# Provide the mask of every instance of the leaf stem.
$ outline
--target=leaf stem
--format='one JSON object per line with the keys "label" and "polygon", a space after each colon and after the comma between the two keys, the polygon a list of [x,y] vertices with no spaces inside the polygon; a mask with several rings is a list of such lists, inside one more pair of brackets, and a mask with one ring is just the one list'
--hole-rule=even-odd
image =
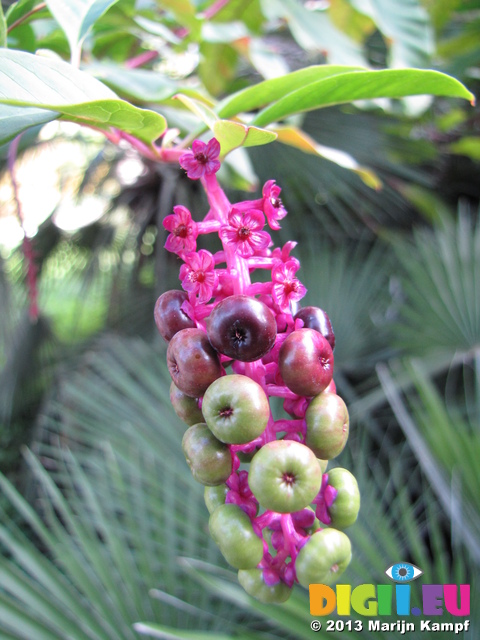
{"label": "leaf stem", "polygon": [[142,66],[156,59],[159,55],[158,51],[151,50],[145,52],[126,61],[125,66],[129,69],[134,69]]}
{"label": "leaf stem", "polygon": [[47,6],[46,2],[43,2],[33,8],[28,12],[19,18],[14,22],[7,28],[7,34],[10,33],[14,29],[21,24],[30,17],[36,13],[46,8]]}

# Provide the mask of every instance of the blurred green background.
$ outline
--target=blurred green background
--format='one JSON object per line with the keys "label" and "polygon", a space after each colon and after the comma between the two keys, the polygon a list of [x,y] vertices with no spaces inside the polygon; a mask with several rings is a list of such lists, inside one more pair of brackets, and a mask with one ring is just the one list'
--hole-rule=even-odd
{"label": "blurred green background", "polygon": [[[28,640],[127,640],[141,637],[258,639],[371,636],[368,632],[312,633],[307,593],[299,587],[286,605],[266,606],[253,601],[241,589],[209,537],[202,489],[190,476],[180,445],[184,428],[170,406],[164,344],[154,327],[153,306],[160,292],[179,287],[177,259],[165,252],[162,220],[177,203],[188,207],[198,220],[208,211],[200,185],[188,180],[179,167],[156,164],[75,125],[50,124],[23,137],[16,165],[24,227],[19,220],[4,149],[0,182],[0,511],[0,638]],[[417,98],[329,108],[301,117],[303,127],[320,145],[349,154],[381,180],[378,191],[363,183],[362,175],[324,157],[306,154],[278,143],[234,153],[219,176],[232,201],[258,197],[265,180],[276,179],[289,214],[274,238],[276,246],[293,239],[302,267],[298,275],[309,291],[303,302],[324,308],[330,316],[336,335],[335,382],[350,411],[352,426],[348,445],[337,461],[355,474],[363,497],[359,521],[348,531],[354,551],[352,563],[341,581],[353,584],[384,582],[387,567],[402,560],[419,566],[425,583],[472,584],[471,628],[459,636],[476,640],[480,633],[478,570],[480,559],[480,230],[480,111],[456,100]],[[218,3],[118,1],[96,24],[83,48],[90,63],[120,62],[146,50],[158,50],[157,70],[172,82],[193,83],[218,98],[248,84],[314,63],[367,64],[373,68],[411,66],[437,69],[454,75],[478,96],[480,73],[480,2],[453,0],[230,1],[210,21],[213,35],[192,33],[187,46],[168,36],[190,26],[189,9],[204,10]],[[48,48],[63,56],[67,41],[46,8],[9,33],[12,48]],[[32,319],[32,289],[28,287],[27,269],[35,271],[39,314]],[[374,637],[394,638],[395,632],[379,632]],[[39,5],[22,1],[23,12]]]}

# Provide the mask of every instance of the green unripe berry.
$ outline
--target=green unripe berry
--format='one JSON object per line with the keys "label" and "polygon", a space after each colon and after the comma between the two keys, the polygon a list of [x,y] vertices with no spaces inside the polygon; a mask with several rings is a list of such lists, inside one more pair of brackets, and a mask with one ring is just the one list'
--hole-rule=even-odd
{"label": "green unripe berry", "polygon": [[232,460],[230,452],[227,446],[216,438],[204,423],[190,426],[185,433],[182,440],[182,448],[188,464],[195,479],[200,483],[204,485],[211,486],[219,485],[225,482],[232,472]]}
{"label": "green unripe berry", "polygon": [[219,547],[222,554],[227,562],[236,569],[251,569],[257,567],[263,556],[263,541],[254,531],[250,518],[240,507],[234,504],[225,504],[216,508],[209,518],[209,530],[212,537]]}
{"label": "green unripe berry", "polygon": [[177,387],[172,380],[170,387],[170,399],[173,407],[178,417],[189,426],[204,422],[202,412],[198,405],[197,399],[186,395]]}
{"label": "green unripe berry", "polygon": [[211,515],[215,509],[225,503],[226,496],[229,490],[228,486],[226,484],[222,484],[217,486],[206,486],[204,490],[204,500],[208,510]]}
{"label": "green unripe berry", "polygon": [[301,549],[295,561],[295,566],[297,578],[300,584],[306,588],[311,584],[330,584],[336,581],[346,568],[351,560],[351,546],[349,538],[341,531],[327,528],[314,533],[308,541]]}
{"label": "green unripe berry", "polygon": [[270,408],[268,399],[262,387],[254,380],[244,375],[234,374],[218,378],[209,386],[204,395],[202,405],[202,411],[208,426],[216,437],[223,442],[231,444],[245,444],[255,439],[265,430],[270,414]]}
{"label": "green unripe berry", "polygon": [[302,509],[309,505],[320,489],[322,478],[322,472],[317,459],[311,450],[303,444],[290,440],[275,440],[264,445],[254,456],[250,465],[249,484],[251,490],[261,506],[269,510],[282,513],[291,513]]}
{"label": "green unripe berry", "polygon": [[328,471],[328,484],[334,487],[338,493],[333,503],[328,509],[331,520],[329,526],[339,529],[343,529],[348,527],[356,521],[360,507],[360,494],[357,482],[354,476],[346,469],[338,467]]}
{"label": "green unripe berry", "polygon": [[257,568],[248,570],[239,570],[238,575],[239,584],[244,588],[247,593],[255,598],[259,601],[266,604],[281,603],[285,602],[291,595],[292,589],[281,581],[274,585],[270,586],[264,582],[262,570]]}
{"label": "green unripe berry", "polygon": [[312,399],[307,409],[305,416],[307,427],[305,444],[312,449],[318,458],[329,460],[339,455],[345,447],[349,433],[349,416],[347,408],[341,397],[334,393],[321,393]]}

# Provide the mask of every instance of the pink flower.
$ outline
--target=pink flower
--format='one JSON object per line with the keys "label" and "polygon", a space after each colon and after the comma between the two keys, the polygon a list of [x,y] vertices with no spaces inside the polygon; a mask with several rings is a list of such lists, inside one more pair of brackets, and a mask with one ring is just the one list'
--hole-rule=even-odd
{"label": "pink flower", "polygon": [[265,224],[265,218],[261,211],[254,209],[244,212],[237,211],[233,208],[229,217],[229,224],[221,227],[220,234],[223,241],[230,245],[234,245],[236,250],[239,255],[246,258],[250,257],[269,246],[271,242],[270,235],[262,230]]}
{"label": "pink flower", "polygon": [[193,295],[198,294],[198,302],[201,304],[206,303],[212,296],[213,291],[217,284],[218,278],[214,268],[215,265],[213,255],[207,250],[201,250],[198,252],[193,252],[186,255],[184,259],[186,263],[181,266],[179,276],[182,282],[182,286],[184,290]]}
{"label": "pink flower", "polygon": [[180,205],[174,207],[174,214],[166,216],[162,224],[166,230],[171,232],[166,241],[165,246],[167,250],[177,254],[195,251],[196,247],[196,240],[198,233],[197,225],[192,219],[190,212],[184,207]]}
{"label": "pink flower", "polygon": [[270,228],[277,230],[281,228],[278,221],[284,218],[287,214],[287,212],[283,205],[282,201],[279,196],[281,192],[281,188],[276,185],[274,180],[270,180],[265,183],[262,191],[263,199],[263,208]]}
{"label": "pink flower", "polygon": [[290,257],[290,252],[294,249],[298,242],[292,241],[287,241],[284,246],[280,250],[279,246],[272,251],[272,258],[278,259],[285,263],[289,261],[293,261],[297,266],[297,270],[300,266],[299,260],[291,256]]}
{"label": "pink flower", "polygon": [[205,175],[210,175],[216,173],[219,169],[221,165],[218,159],[220,152],[220,144],[214,137],[206,144],[199,140],[194,140],[192,144],[192,151],[188,151],[179,157],[179,163],[186,171],[189,178],[195,180],[202,178]]}
{"label": "pink flower", "polygon": [[287,311],[291,302],[300,300],[306,293],[306,288],[295,276],[298,266],[298,261],[290,260],[285,263],[278,261],[272,269],[272,280],[273,284],[272,291],[272,296],[274,300],[278,305],[282,311]]}

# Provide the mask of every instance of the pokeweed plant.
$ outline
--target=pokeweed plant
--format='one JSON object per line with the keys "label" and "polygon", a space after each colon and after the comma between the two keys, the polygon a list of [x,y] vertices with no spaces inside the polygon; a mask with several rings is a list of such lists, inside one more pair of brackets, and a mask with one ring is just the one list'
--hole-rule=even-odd
{"label": "pokeweed plant", "polygon": [[[181,444],[194,477],[205,486],[205,501],[210,513],[209,530],[228,563],[238,570],[238,580],[247,592],[263,602],[283,602],[289,598],[296,581],[306,588],[313,582],[332,582],[344,571],[351,559],[351,542],[342,530],[355,522],[361,502],[357,482],[349,471],[339,467],[327,472],[327,461],[342,453],[349,435],[349,413],[333,382],[335,336],[327,312],[314,306],[295,309],[307,290],[296,276],[301,262],[290,254],[297,244],[291,240],[281,248],[272,248],[273,242],[264,225],[275,231],[287,213],[280,198],[281,188],[271,179],[264,185],[261,199],[231,203],[217,181],[220,145],[214,137],[205,143],[197,139],[179,161],[191,179],[203,182],[210,208],[203,221],[195,222],[187,209],[179,204],[163,223],[169,233],[165,247],[183,261],[180,272],[183,290],[169,290],[160,296],[153,311],[160,334],[168,341],[167,362],[172,381],[171,400],[176,412],[189,425]],[[197,239],[204,234],[217,234],[220,241],[216,254],[197,247]],[[285,417],[274,418],[269,398],[282,398]],[[260,269],[269,275],[260,282],[252,282],[252,275]],[[248,460],[250,469],[241,468]]]}
{"label": "pokeweed plant", "polygon": [[[156,95],[138,100],[138,89],[129,100],[118,96],[130,93],[126,81],[112,80],[112,69],[82,62],[83,44],[99,18],[116,2],[83,0],[71,11],[71,5],[50,0],[45,5],[17,2],[1,20],[0,49],[0,142],[16,141],[23,131],[59,119],[100,130],[111,143],[130,145],[146,158],[161,163],[180,163],[192,179],[202,179],[211,208],[204,221],[194,222],[188,210],[178,205],[164,223],[170,234],[166,247],[183,259],[180,275],[184,292],[170,293],[157,304],[157,318],[161,333],[169,342],[167,358],[174,383],[172,402],[190,425],[182,445],[195,476],[208,487],[206,501],[212,511],[210,529],[228,561],[240,571],[239,579],[245,589],[261,599],[284,600],[296,580],[307,586],[312,579],[326,581],[346,567],[351,553],[348,538],[333,527],[319,531],[318,521],[343,528],[355,520],[359,500],[356,482],[346,470],[326,474],[316,459],[332,459],[344,448],[348,432],[348,413],[332,382],[334,336],[327,315],[316,307],[294,313],[294,306],[306,291],[296,275],[300,263],[290,255],[294,242],[270,251],[271,237],[264,229],[265,219],[273,230],[286,213],[280,198],[280,189],[272,179],[265,184],[260,200],[230,204],[215,177],[222,159],[235,149],[280,141],[322,155],[321,147],[288,120],[291,115],[353,101],[429,94],[464,98],[473,102],[473,95],[456,79],[435,71],[414,69],[385,69],[373,71],[360,65],[315,65],[234,91],[221,100],[175,82],[163,83]],[[173,2],[163,2],[170,32],[165,36],[165,14],[153,23],[164,36],[186,45],[227,2],[209,3],[200,10],[187,0],[179,10]],[[7,36],[45,11],[59,23],[67,42],[70,61],[55,57],[33,54],[43,43],[26,44],[21,38],[9,42]],[[124,62],[125,77],[134,82],[131,73],[158,56],[152,49]],[[198,235],[218,233],[223,247],[215,254],[195,247]],[[273,418],[268,398],[281,397],[290,420]],[[342,160],[372,186],[379,186],[375,176],[346,158]],[[271,271],[270,281],[251,283],[250,272],[259,269]],[[248,477],[240,467],[240,457],[252,457]],[[320,551],[329,544],[337,548],[334,557],[327,557]],[[199,138],[208,129],[215,135],[207,143]],[[149,80],[159,80],[157,71],[149,71]],[[223,375],[227,363],[231,363],[232,375]]]}

